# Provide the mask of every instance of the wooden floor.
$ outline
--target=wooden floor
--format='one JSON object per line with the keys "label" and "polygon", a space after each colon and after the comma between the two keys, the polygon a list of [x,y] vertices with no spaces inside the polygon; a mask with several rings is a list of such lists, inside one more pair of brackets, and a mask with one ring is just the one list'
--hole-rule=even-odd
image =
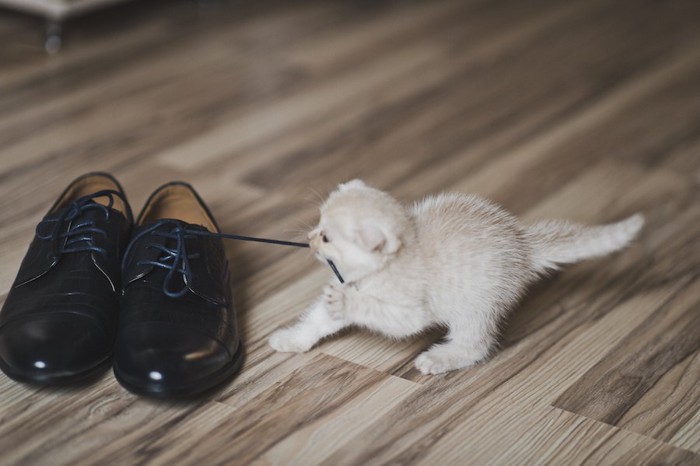
{"label": "wooden floor", "polygon": [[51,59],[43,53],[40,20],[0,10],[0,301],[5,298],[38,221],[64,186],[81,172],[111,170],[123,183],[137,212],[153,188],[172,179],[190,180],[205,198],[225,231],[297,240],[316,219],[318,202],[339,182],[358,176],[408,202],[442,190],[482,193],[525,218],[564,217],[588,223],[609,222],[641,210],[649,221],[638,243],[619,255],[574,266],[535,287],[505,326],[501,351],[488,363],[443,376],[423,377],[412,367],[415,356],[441,334],[437,331],[411,341],[391,342],[369,333],[349,332],[303,355],[274,353],[265,343],[271,331],[294,320],[331,273],[303,251],[245,243],[226,243],[235,281],[234,293],[248,357],[242,373],[213,394],[193,402],[156,402],[127,393],[108,372],[93,385],[71,389],[37,388],[16,384],[0,373],[0,464],[357,464],[630,464],[700,464],[700,5],[697,0],[520,0],[206,2],[153,0],[131,3],[69,23],[64,51]]}

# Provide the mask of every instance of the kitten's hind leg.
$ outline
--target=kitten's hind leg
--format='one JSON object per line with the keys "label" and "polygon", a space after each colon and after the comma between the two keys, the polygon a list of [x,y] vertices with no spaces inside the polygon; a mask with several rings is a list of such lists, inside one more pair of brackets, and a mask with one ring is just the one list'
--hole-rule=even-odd
{"label": "kitten's hind leg", "polygon": [[308,351],[317,343],[325,337],[333,334],[350,324],[346,319],[340,319],[336,317],[332,317],[329,313],[324,300],[320,299],[307,310],[298,322],[289,328],[278,330],[272,333],[268,341],[271,347],[280,352],[304,352]]}
{"label": "kitten's hind leg", "polygon": [[485,359],[496,342],[496,320],[483,318],[483,320],[450,324],[450,328],[446,342],[436,345],[419,355],[414,363],[416,367],[422,374],[438,374],[470,366]]}

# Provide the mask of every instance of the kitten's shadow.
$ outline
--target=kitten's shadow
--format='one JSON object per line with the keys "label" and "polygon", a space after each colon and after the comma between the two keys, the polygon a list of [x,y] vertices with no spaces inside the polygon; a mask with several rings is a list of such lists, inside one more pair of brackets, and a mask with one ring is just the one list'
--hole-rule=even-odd
{"label": "kitten's shadow", "polygon": [[592,290],[602,284],[606,284],[607,290],[617,294],[621,293],[620,288],[624,286],[620,279],[627,273],[610,267],[604,268],[596,267],[595,263],[587,263],[573,266],[553,273],[548,277],[542,279],[529,287],[525,296],[513,309],[503,324],[503,332],[500,344],[500,350],[508,348],[527,338],[563,315],[572,311],[569,298],[577,294],[577,299],[587,299],[595,294]]}
{"label": "kitten's shadow", "polygon": [[512,309],[503,323],[503,331],[499,345],[501,350],[511,347],[543,327],[562,311],[552,304],[556,298],[554,288],[561,277],[561,271],[556,274],[539,281],[528,289],[524,298]]}

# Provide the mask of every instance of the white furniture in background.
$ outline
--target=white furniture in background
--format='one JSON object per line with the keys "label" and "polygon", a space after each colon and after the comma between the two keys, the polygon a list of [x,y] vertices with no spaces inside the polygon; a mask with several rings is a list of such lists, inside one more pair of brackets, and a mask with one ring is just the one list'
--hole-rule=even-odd
{"label": "white furniture in background", "polygon": [[112,3],[117,3],[126,0],[0,0],[1,5],[28,12],[42,15],[51,20],[62,20],[71,16]]}
{"label": "white furniture in background", "polygon": [[70,17],[107,5],[122,2],[127,0],[0,0],[0,6],[3,6],[43,16],[47,19],[47,27],[45,47],[47,51],[52,54],[57,52],[60,48],[62,43],[62,21]]}

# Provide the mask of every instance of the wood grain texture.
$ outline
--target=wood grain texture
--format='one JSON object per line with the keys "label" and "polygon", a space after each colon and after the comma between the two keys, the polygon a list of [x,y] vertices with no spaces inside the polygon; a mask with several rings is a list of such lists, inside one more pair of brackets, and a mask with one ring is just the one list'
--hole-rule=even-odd
{"label": "wood grain texture", "polygon": [[571,267],[535,285],[505,324],[500,351],[489,362],[442,376],[424,377],[413,368],[414,357],[444,334],[440,328],[400,343],[352,329],[302,355],[274,353],[265,343],[271,331],[294,320],[330,276],[306,251],[227,242],[239,323],[248,356],[241,374],[200,399],[186,402],[158,402],[134,396],[118,385],[110,373],[83,387],[41,388],[18,384],[0,374],[0,464],[352,464],[700,464],[700,38],[698,1],[513,0],[217,2],[204,9],[186,0],[155,0],[128,4],[70,22],[65,47],[57,57],[45,57],[33,18],[0,11],[0,287],[0,300],[4,300],[38,222],[68,181],[89,170],[109,170],[121,180],[136,212],[154,188],[175,178],[190,181],[208,203],[224,231],[301,241],[317,217],[317,205],[337,183],[359,176],[407,202],[444,190],[479,192],[525,218],[560,217],[601,224],[641,210],[648,220],[640,239],[621,254]]}
{"label": "wood grain texture", "polygon": [[595,419],[668,440],[700,410],[700,400],[697,392],[700,380],[696,359],[700,354],[700,321],[699,282],[694,276],[692,281],[652,314],[635,326],[635,330],[619,342],[617,346],[555,401],[555,406]]}

